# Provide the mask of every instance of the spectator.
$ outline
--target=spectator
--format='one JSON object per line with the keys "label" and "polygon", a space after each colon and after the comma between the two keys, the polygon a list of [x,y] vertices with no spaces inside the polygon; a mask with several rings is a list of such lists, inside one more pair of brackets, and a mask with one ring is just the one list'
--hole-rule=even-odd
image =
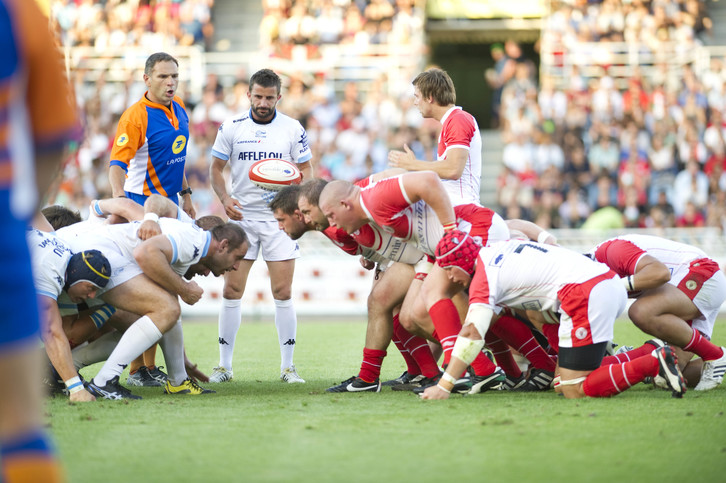
{"label": "spectator", "polygon": [[679,217],[685,213],[687,203],[691,202],[698,210],[702,210],[705,206],[708,199],[708,194],[709,184],[708,177],[700,169],[698,163],[694,160],[689,160],[685,169],[678,173],[675,179],[674,186],[674,190],[673,205],[676,216]]}

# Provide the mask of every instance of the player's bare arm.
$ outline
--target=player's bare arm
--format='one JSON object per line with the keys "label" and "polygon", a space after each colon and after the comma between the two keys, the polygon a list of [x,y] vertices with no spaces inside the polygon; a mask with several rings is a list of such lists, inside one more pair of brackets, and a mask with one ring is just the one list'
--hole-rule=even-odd
{"label": "player's bare arm", "polygon": [[371,175],[370,179],[373,183],[384,179],[392,177],[397,176],[406,172],[406,170],[402,168],[389,168],[382,171]]}
{"label": "player's bare arm", "polygon": [[522,233],[530,239],[544,244],[557,245],[557,238],[553,235],[534,223],[526,220],[516,219],[509,219],[505,221],[511,232],[512,231],[518,231]]}
{"label": "player's bare arm", "polygon": [[144,213],[143,208],[137,203],[126,198],[112,198],[110,199],[95,200],[91,202],[91,210],[94,215],[101,217],[107,217],[111,215],[115,215],[122,218],[126,221],[133,221],[142,220]]}
{"label": "player's bare arm", "polygon": [[143,222],[140,226],[137,235],[141,240],[146,240],[162,233],[158,221],[158,217],[177,218],[179,208],[172,200],[157,194],[152,194],[146,200],[143,207]]}
{"label": "player's bare arm", "polygon": [[237,221],[241,221],[243,217],[241,213],[242,206],[237,200],[233,198],[227,193],[226,184],[223,173],[224,168],[228,161],[213,156],[210,168],[210,174],[211,184],[213,189],[222,203],[224,207],[226,215],[231,219]]}
{"label": "player's bare arm", "polygon": [[661,262],[649,255],[645,255],[640,258],[635,269],[635,273],[632,278],[633,289],[640,291],[658,287],[670,281],[671,275],[670,270]]}
{"label": "player's bare arm", "polygon": [[[78,376],[74,366],[69,343],[63,328],[62,318],[56,301],[47,296],[39,295],[40,308],[42,312],[41,321],[41,338],[44,343],[48,357],[61,378],[66,381]],[[70,400],[74,402],[84,402],[95,401],[95,397],[89,393],[84,389],[70,394]]]}
{"label": "player's bare arm", "polygon": [[456,381],[468,366],[480,352],[484,344],[484,337],[494,316],[493,310],[484,304],[471,304],[465,322],[456,340],[451,359],[446,371],[437,385],[429,388],[422,394],[422,399],[447,399]]}
{"label": "player's bare arm", "polygon": [[404,145],[404,151],[391,150],[388,155],[389,165],[394,168],[401,168],[410,171],[422,171],[427,170],[436,172],[441,179],[458,179],[462,176],[469,154],[468,150],[463,148],[452,148],[447,151],[447,155],[443,160],[430,162],[418,160],[408,145]]}
{"label": "player's bare arm", "polygon": [[314,176],[312,163],[310,161],[306,161],[306,162],[298,164],[297,166],[302,174],[303,182],[313,179]]}
{"label": "player's bare arm", "polygon": [[402,176],[403,187],[409,200],[413,203],[423,200],[427,204],[433,209],[443,226],[454,225],[456,218],[453,207],[449,198],[438,175],[431,171],[421,171],[417,172],[407,173]]}
{"label": "player's bare arm", "polygon": [[143,242],[134,249],[134,257],[145,274],[155,282],[172,293],[179,295],[185,303],[192,305],[201,299],[203,291],[194,281],[187,282],[171,268],[170,264],[173,254],[173,248],[170,241],[165,236],[157,236]]}

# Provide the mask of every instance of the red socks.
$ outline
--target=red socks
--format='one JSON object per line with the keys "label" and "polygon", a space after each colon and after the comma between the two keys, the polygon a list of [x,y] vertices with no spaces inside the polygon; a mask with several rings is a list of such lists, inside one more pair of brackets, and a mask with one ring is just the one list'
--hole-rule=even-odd
{"label": "red socks", "polygon": [[410,334],[398,321],[397,314],[394,318],[394,335],[400,339],[407,352],[414,362],[416,368],[416,372],[412,372],[409,368],[409,374],[414,375],[423,374],[426,378],[431,378],[439,374],[440,370],[432,354],[429,346],[427,340],[421,337]]}
{"label": "red socks", "polygon": [[433,323],[437,337],[441,344],[444,356],[443,364],[448,365],[456,339],[462,327],[458,312],[453,302],[449,299],[444,298],[438,301],[430,308],[429,313]]}
{"label": "red socks", "polygon": [[654,345],[646,343],[640,347],[634,349],[620,354],[604,357],[602,361],[601,366],[613,364],[617,364],[634,360],[643,356],[651,354],[656,348]]}
{"label": "red socks", "polygon": [[701,335],[700,332],[694,329],[692,339],[687,345],[682,348],[685,350],[691,352],[699,356],[705,361],[709,361],[718,359],[723,356],[723,350],[719,347],[710,342],[710,341]]}
{"label": "red socks", "polygon": [[371,383],[379,379],[381,367],[383,360],[386,355],[386,351],[364,348],[363,353],[363,360],[360,371],[358,375],[363,381]]}
{"label": "red socks", "polygon": [[418,365],[402,341],[411,336],[400,324],[398,314],[393,316],[393,334],[392,341],[396,346],[404,359],[407,367],[406,371],[411,375],[418,375],[422,373]]}
{"label": "red socks", "polygon": [[548,324],[546,323],[542,325],[542,332],[545,336],[551,348],[558,352],[559,346],[559,338],[558,334],[559,328],[559,324]]}
{"label": "red socks", "polygon": [[549,356],[533,335],[529,327],[523,322],[515,317],[507,316],[501,316],[492,326],[490,330],[509,345],[515,348],[526,358],[530,361],[532,367],[552,372],[554,372],[556,364],[554,360]]}
{"label": "red socks", "polygon": [[522,372],[515,360],[509,348],[509,345],[500,339],[489,330],[484,338],[487,346],[492,352],[498,365],[502,368],[507,375],[513,378],[521,378]]}
{"label": "red socks", "polygon": [[651,355],[647,355],[638,358],[631,361],[618,364],[613,364],[602,366],[589,374],[583,383],[582,387],[585,394],[590,397],[609,397],[617,394],[642,381],[645,377],[657,375],[659,366],[657,358]]}

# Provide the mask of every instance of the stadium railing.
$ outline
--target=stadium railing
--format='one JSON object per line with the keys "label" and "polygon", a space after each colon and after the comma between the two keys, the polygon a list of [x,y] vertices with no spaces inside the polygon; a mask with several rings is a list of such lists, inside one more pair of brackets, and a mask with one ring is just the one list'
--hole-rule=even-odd
{"label": "stadium railing", "polygon": [[[541,76],[553,79],[557,87],[562,88],[567,86],[571,76],[575,75],[575,68],[579,69],[579,74],[586,78],[598,78],[606,73],[615,80],[615,85],[621,89],[626,89],[628,80],[637,74],[652,81],[665,76],[679,81],[682,76],[682,68],[688,64],[692,65],[697,75],[708,69],[711,57],[722,57],[726,52],[726,47],[704,46],[696,44],[687,46],[676,42],[661,42],[657,49],[652,49],[648,45],[622,42],[578,42],[574,48],[568,48],[564,44],[546,39],[546,35],[542,42],[540,72]],[[665,72],[661,71],[665,65]]]}
{"label": "stadium railing", "polygon": [[[299,73],[306,74],[325,73],[327,79],[337,92],[342,92],[346,81],[356,81],[361,92],[366,92],[370,83],[386,74],[388,86],[408,86],[411,78],[422,68],[424,59],[423,46],[409,45],[352,45],[325,45],[320,47],[315,56],[309,57],[305,49],[293,50],[292,58],[279,58],[260,52],[205,52],[202,48],[194,46],[188,47],[171,46],[166,49],[179,60],[181,80],[188,83],[189,94],[196,99],[200,99],[207,73],[215,73],[224,81],[233,80],[243,70],[253,72],[262,68],[269,68],[284,74]],[[84,71],[86,82],[92,82],[104,74],[107,82],[125,82],[133,71],[141,71],[149,53],[148,49],[134,47],[99,50],[92,47],[72,47],[64,50],[67,72]]]}

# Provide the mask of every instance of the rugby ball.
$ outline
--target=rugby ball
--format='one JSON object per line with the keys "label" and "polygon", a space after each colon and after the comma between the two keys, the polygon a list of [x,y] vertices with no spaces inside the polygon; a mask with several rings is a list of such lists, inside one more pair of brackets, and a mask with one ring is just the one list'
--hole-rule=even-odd
{"label": "rugby ball", "polygon": [[255,162],[250,166],[249,173],[249,178],[253,183],[259,187],[267,190],[278,191],[287,186],[293,184],[299,184],[302,180],[302,175],[298,167],[294,164],[285,160],[279,159],[264,159]]}

